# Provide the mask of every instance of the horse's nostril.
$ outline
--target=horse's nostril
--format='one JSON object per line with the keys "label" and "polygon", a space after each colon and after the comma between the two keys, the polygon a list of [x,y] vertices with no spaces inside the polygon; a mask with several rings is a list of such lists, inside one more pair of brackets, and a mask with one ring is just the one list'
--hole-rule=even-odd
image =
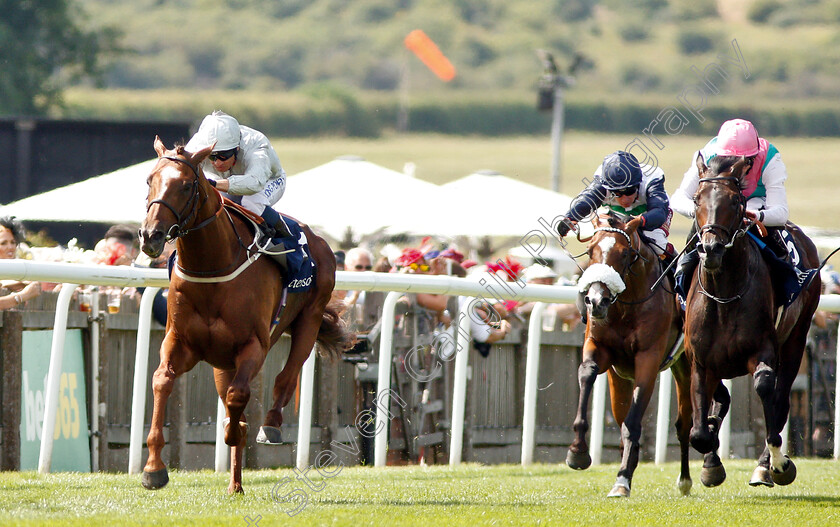
{"label": "horse's nostril", "polygon": [[585,305],[589,306],[592,304],[592,300],[588,296],[584,298],[584,301]]}

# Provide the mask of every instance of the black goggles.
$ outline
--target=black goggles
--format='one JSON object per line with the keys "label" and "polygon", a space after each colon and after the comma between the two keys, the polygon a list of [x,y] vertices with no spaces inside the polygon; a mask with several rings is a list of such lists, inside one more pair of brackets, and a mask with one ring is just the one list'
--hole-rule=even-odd
{"label": "black goggles", "polygon": [[627,187],[627,188],[611,190],[612,193],[617,196],[630,196],[634,194],[638,191],[638,186]]}
{"label": "black goggles", "polygon": [[225,161],[232,157],[236,155],[238,149],[234,148],[229,150],[214,152],[209,155],[209,159],[212,161],[220,160],[221,161]]}

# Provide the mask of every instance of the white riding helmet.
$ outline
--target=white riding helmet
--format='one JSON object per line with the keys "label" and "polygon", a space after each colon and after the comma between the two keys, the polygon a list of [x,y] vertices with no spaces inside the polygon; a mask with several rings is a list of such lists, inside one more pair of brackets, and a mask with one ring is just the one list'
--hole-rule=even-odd
{"label": "white riding helmet", "polygon": [[239,147],[240,143],[240,128],[237,120],[221,111],[217,110],[204,118],[196,134],[200,139],[200,143],[205,147],[215,144],[213,151],[224,151],[233,149]]}

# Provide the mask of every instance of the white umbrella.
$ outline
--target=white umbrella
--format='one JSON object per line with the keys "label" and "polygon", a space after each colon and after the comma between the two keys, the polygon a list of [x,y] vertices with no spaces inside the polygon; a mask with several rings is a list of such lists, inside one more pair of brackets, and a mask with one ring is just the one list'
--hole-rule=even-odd
{"label": "white umbrella", "polygon": [[440,199],[440,187],[393,170],[385,168],[357,157],[345,156],[288,178],[284,197],[275,205],[276,209],[314,227],[335,239],[340,240],[349,227],[356,236],[363,236],[386,230],[390,232],[404,232],[409,230],[408,225],[418,226],[425,222],[428,211],[418,215],[415,211],[420,204],[432,204]]}
{"label": "white umbrella", "polygon": [[145,203],[148,190],[146,179],[158,159],[152,159],[103,175],[95,177],[10,203],[0,208],[0,216],[15,216],[24,221],[121,223],[141,223],[146,215]]}
{"label": "white umbrella", "polygon": [[433,211],[424,232],[450,236],[514,236],[523,237],[533,230],[545,231],[555,217],[566,212],[573,198],[493,172],[479,172],[440,186],[452,208],[448,210]]}

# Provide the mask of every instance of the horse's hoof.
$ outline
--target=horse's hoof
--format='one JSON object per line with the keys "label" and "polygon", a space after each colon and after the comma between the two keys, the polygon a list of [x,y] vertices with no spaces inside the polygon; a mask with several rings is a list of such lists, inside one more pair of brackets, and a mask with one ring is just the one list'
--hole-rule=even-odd
{"label": "horse's hoof", "polygon": [[620,483],[616,483],[606,497],[630,497],[630,488]]}
{"label": "horse's hoof", "polygon": [[774,483],[778,485],[789,485],[795,480],[797,473],[796,467],[792,460],[785,454],[782,471],[778,472],[774,469],[771,469],[771,476]]}
{"label": "horse's hoof", "polygon": [[691,478],[684,478],[680,477],[678,480],[678,487],[682,496],[690,496],[690,490],[693,485]]}
{"label": "horse's hoof", "polygon": [[704,465],[701,471],[701,483],[707,487],[713,487],[721,485],[726,480],[726,472],[724,467],[721,463],[716,465],[706,466]]}
{"label": "horse's hoof", "polygon": [[591,464],[592,460],[588,452],[575,452],[570,449],[567,453],[566,462],[569,467],[576,470],[586,470]]}
{"label": "horse's hoof", "polygon": [[750,480],[749,483],[750,486],[761,486],[774,487],[774,482],[770,470],[762,466],[758,466],[754,471]]}
{"label": "horse's hoof", "polygon": [[260,426],[260,429],[255,439],[257,443],[269,445],[278,445],[283,443],[281,431],[281,428],[277,427],[267,426]]}
{"label": "horse's hoof", "polygon": [[169,479],[167,470],[165,467],[162,469],[157,471],[151,472],[144,471],[141,478],[141,482],[144,488],[151,490],[159,489],[167,485]]}
{"label": "horse's hoof", "polygon": [[230,485],[227,490],[228,495],[234,495],[238,494],[240,495],[244,495],[244,490],[241,485],[242,484],[237,484],[235,485]]}

